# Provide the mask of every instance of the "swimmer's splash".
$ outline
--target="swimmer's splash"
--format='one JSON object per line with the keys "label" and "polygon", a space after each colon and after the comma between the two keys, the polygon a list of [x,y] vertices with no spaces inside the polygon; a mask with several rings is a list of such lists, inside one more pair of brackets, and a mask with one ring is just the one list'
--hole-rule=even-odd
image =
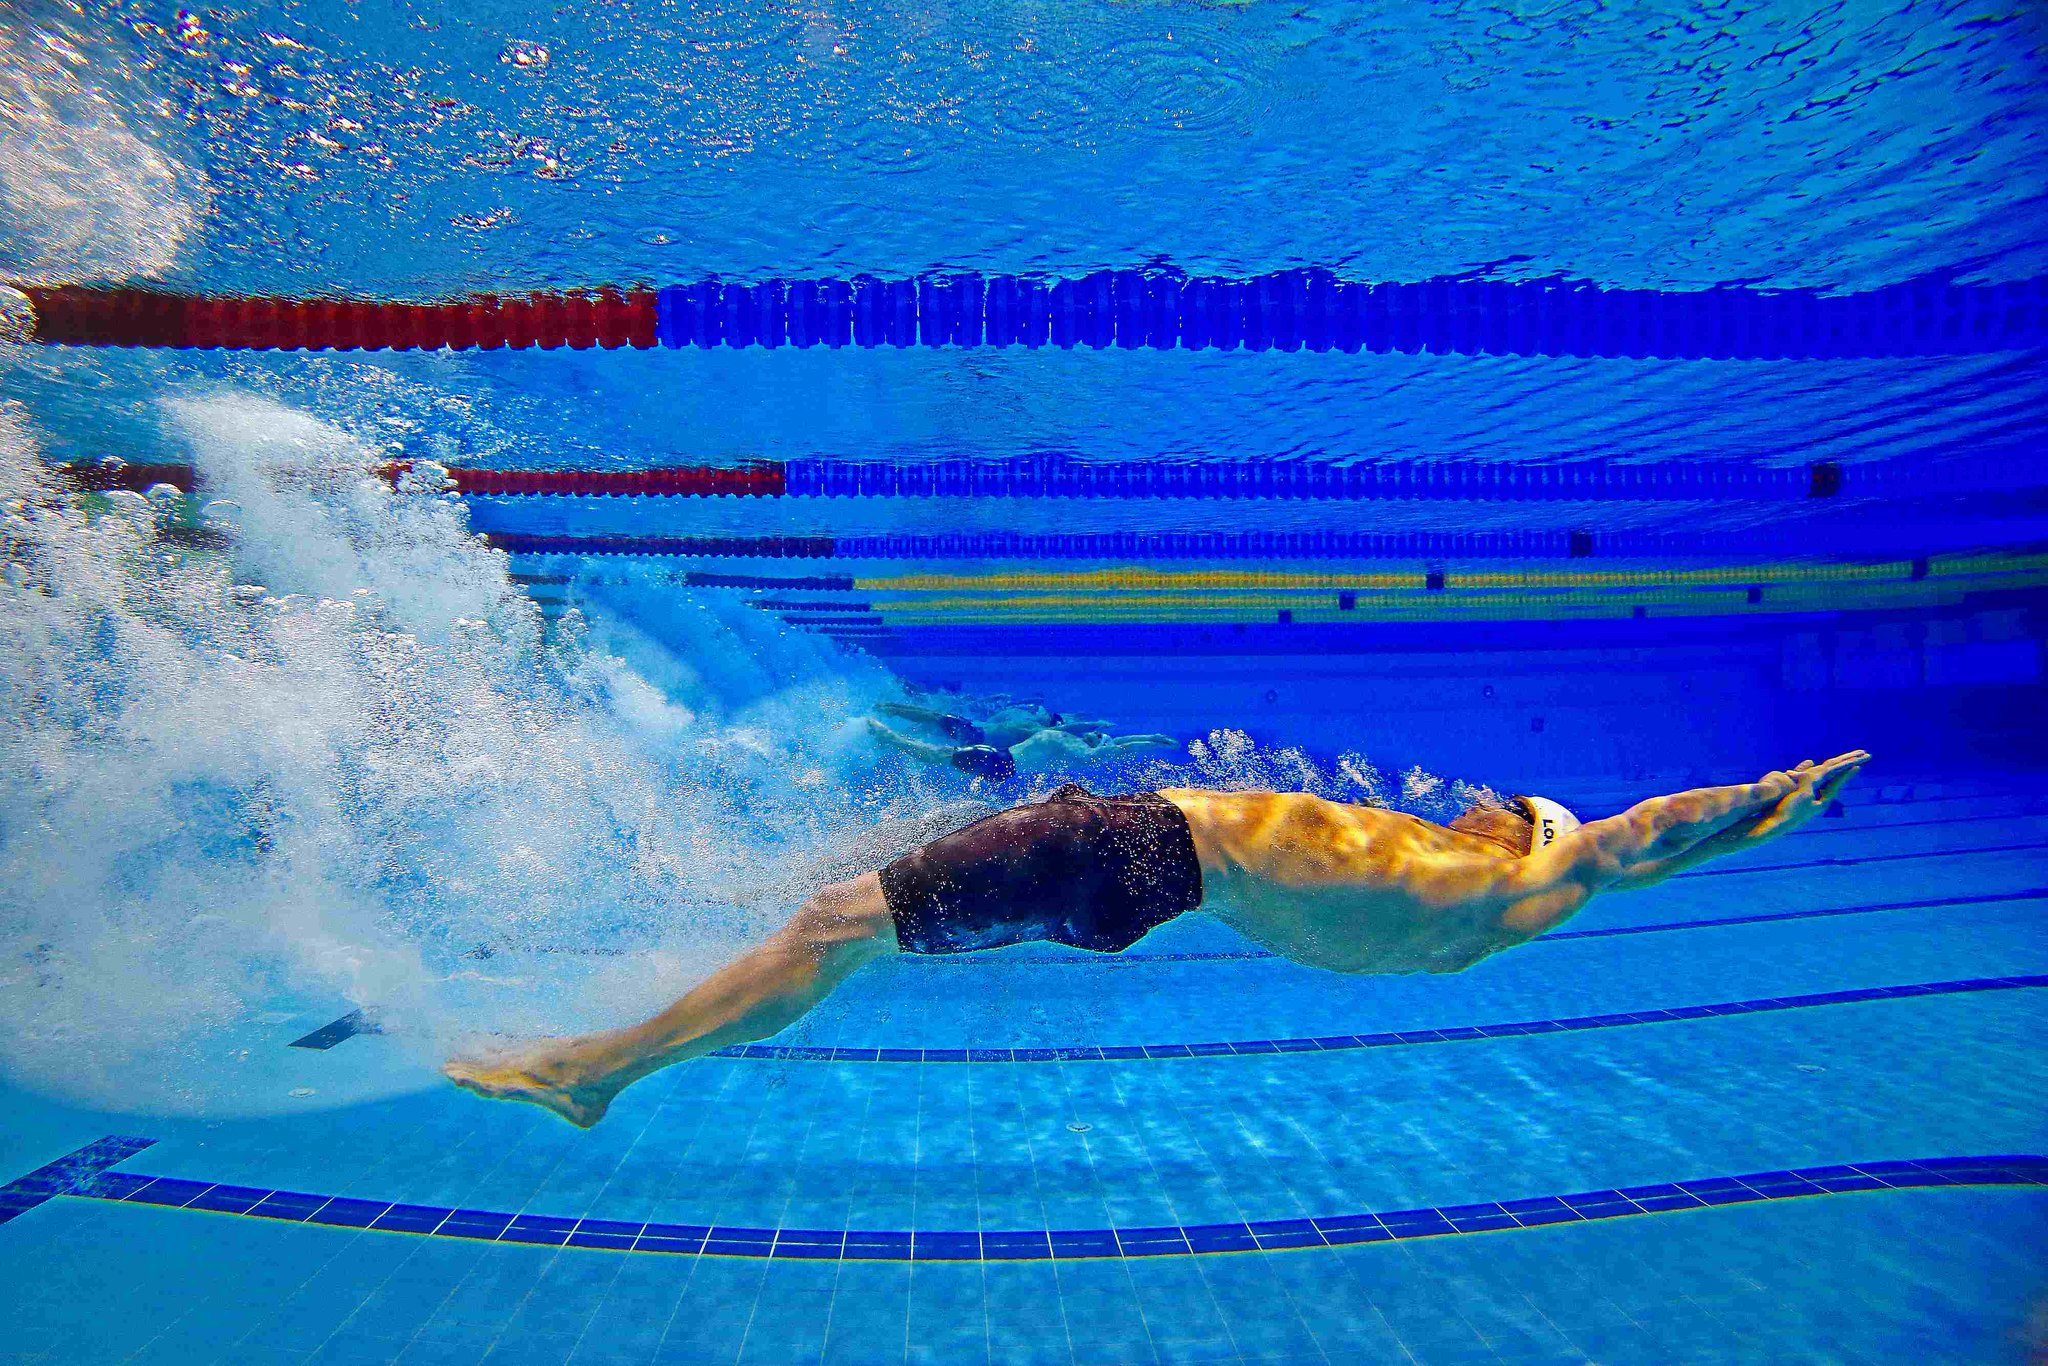
{"label": "swimmer's splash", "polygon": [[[700,649],[726,658],[719,685],[621,626],[547,625],[507,577],[504,559],[467,533],[463,508],[420,479],[396,488],[372,473],[371,450],[337,429],[263,399],[220,392],[166,400],[165,419],[193,447],[210,501],[196,515],[208,537],[177,535],[195,516],[177,490],[79,495],[47,470],[22,415],[9,411],[0,443],[8,541],[7,583],[0,591],[0,740],[5,1066],[20,1080],[134,1106],[231,1110],[251,1103],[208,1039],[325,994],[434,1030],[458,992],[468,1021],[490,1022],[492,977],[465,955],[477,945],[596,940],[622,930],[663,943],[665,952],[586,986],[626,999],[754,931],[736,890],[761,883],[783,845],[829,846],[836,824],[865,823],[861,747],[843,747],[832,717],[856,715],[886,686],[879,674],[846,660],[806,677],[760,675],[757,613],[710,619]],[[831,772],[831,791],[794,800],[793,774]]]}

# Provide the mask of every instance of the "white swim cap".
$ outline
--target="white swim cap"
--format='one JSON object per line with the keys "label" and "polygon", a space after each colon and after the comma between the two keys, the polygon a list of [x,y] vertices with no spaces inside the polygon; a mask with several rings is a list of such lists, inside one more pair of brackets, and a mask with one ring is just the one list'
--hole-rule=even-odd
{"label": "white swim cap", "polygon": [[1543,797],[1523,796],[1517,799],[1524,807],[1532,822],[1534,829],[1530,853],[1544,848],[1582,824],[1580,819],[1559,803]]}

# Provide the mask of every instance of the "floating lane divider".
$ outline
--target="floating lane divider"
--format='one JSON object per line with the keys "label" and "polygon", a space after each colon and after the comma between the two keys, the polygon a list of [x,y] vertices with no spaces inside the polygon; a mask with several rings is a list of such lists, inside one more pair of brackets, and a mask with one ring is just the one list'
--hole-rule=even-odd
{"label": "floating lane divider", "polygon": [[1815,562],[1789,561],[1687,569],[1659,568],[1500,570],[1165,570],[1128,567],[1098,570],[812,576],[799,578],[693,571],[678,576],[683,586],[791,591],[832,591],[882,594],[939,592],[1002,593],[1033,592],[1063,593],[1239,591],[1351,592],[1471,589],[1527,591],[1686,586],[1720,588],[1759,584],[1818,585],[1904,579],[1910,581],[2048,569],[2048,554],[1998,552],[1890,560]]}
{"label": "floating lane divider", "polygon": [[956,273],[908,279],[707,280],[655,290],[612,287],[426,303],[185,295],[137,288],[22,285],[10,291],[9,330],[45,343],[106,346],[262,349],[431,349],[1006,346],[1742,359],[1863,358],[1984,353],[2048,343],[2048,277],[1978,286],[1927,278],[1857,293],[1722,287],[1692,291],[1610,289],[1562,279],[1515,281],[1441,277],[1410,283],[1354,283],[1321,269],[1296,269],[1243,278],[1193,278],[1165,268],[1097,271],[1074,280]]}
{"label": "floating lane divider", "polygon": [[[1783,529],[1772,527],[1737,533],[1566,530],[1530,532],[1265,532],[945,533],[930,535],[566,535],[486,530],[486,540],[512,554],[644,558],[965,559],[1515,558],[1662,557],[1783,552]],[[1671,497],[1708,497],[1710,485],[1733,497],[1753,482],[1757,488],[1824,485],[1828,497],[1848,478],[1824,464],[1779,480],[1770,472],[1734,472],[1728,480],[1690,486],[1620,473],[1603,494],[1598,478],[1560,472],[1555,482],[1531,473],[1497,480],[1485,465],[1443,465],[1411,479],[1401,466],[1332,466],[1365,473],[1322,480],[1296,475],[1266,478],[1271,463],[1227,466],[1228,475],[1189,479],[1206,491],[1182,494],[1155,480],[1144,461],[1107,467],[1133,480],[1124,491],[1093,475],[1062,491],[1045,482],[962,484],[941,492],[993,496],[1289,498],[1430,498],[1480,500],[1549,488],[1557,498],[1637,498],[1654,485],[1674,490]],[[738,467],[689,466],[636,471],[448,470],[455,492],[478,499],[535,496],[820,496],[821,488],[797,484],[797,462],[758,462]],[[197,479],[191,466],[104,461],[60,465],[61,473],[88,490],[172,488],[192,496]],[[1038,575],[1037,586],[1135,587],[1123,582],[1090,583],[1072,575]],[[951,587],[983,587],[993,580],[955,575]],[[378,470],[396,480],[411,462],[389,462]],[[2035,481],[2031,472],[2019,469],[2001,488]],[[1926,577],[1927,558],[1907,562],[1912,577]],[[1244,579],[1241,587],[1308,587]],[[1883,576],[1839,568],[1833,578]],[[864,496],[876,490],[839,488],[822,492]],[[1868,496],[1882,491],[1857,482],[1853,491]],[[1480,579],[1461,573],[1460,584],[1478,587]],[[924,493],[892,485],[887,493]],[[521,581],[566,576],[516,575]]]}
{"label": "floating lane divider", "polygon": [[214,1183],[107,1170],[154,1141],[117,1136],[107,1138],[0,1188],[0,1224],[60,1196],[355,1230],[618,1252],[720,1256],[762,1259],[994,1262],[1181,1256],[1330,1247],[1549,1227],[1742,1204],[1876,1191],[2048,1185],[2048,1158],[2029,1154],[1944,1156],[1837,1164],[1503,1200],[1303,1218],[1127,1228],[968,1230],[808,1229],[657,1223],[417,1205]]}
{"label": "floating lane divider", "polygon": [[[850,576],[845,591],[861,595],[851,603],[837,596],[808,603],[777,592],[748,600],[799,629],[823,631],[985,627],[1242,625],[1324,627],[1359,623],[1723,619],[1778,615],[1925,609],[1954,606],[1983,594],[2037,594],[2048,587],[2048,556],[2013,555],[1930,558],[1894,562],[1718,567],[1708,570],[1517,573],[1434,570],[1344,574],[1206,571],[1175,575],[1134,569],[1075,575],[957,575]],[[1055,586],[1056,591],[1032,591],[1034,582]]]}
{"label": "floating lane divider", "polygon": [[[1092,533],[957,532],[928,534],[704,536],[539,534],[500,530],[485,533],[491,543],[513,555],[658,558],[750,558],[872,560],[1165,560],[1468,559],[1671,558],[1782,555],[1787,532],[1782,525],[1734,531],[1659,530],[1450,532],[1256,531],[1123,531]],[[1879,526],[1874,551],[1886,554],[1896,548],[1896,532]]]}
{"label": "floating lane divider", "polygon": [[[1695,570],[1503,571],[1470,568],[1373,571],[1165,571],[1134,567],[1082,572],[810,576],[802,578],[694,572],[676,576],[684,587],[753,590],[750,606],[774,613],[789,626],[865,646],[911,632],[928,644],[950,634],[1018,633],[1054,627],[1064,630],[1275,632],[1272,647],[1328,636],[1319,649],[1358,626],[1430,628],[1495,621],[1606,624],[1653,620],[1710,627],[1757,618],[1955,607],[1993,594],[2027,602],[2048,589],[2048,555],[1968,554],[1887,561],[1720,566]],[[1129,635],[1103,645],[1135,649],[1144,642]],[[972,647],[961,637],[962,649],[996,648],[992,637]],[[1200,650],[1216,643],[1188,640],[1178,648]],[[833,595],[808,601],[795,595],[804,590]]]}
{"label": "floating lane divider", "polygon": [[[1596,459],[1532,466],[1480,461],[1388,461],[1359,459],[1087,460],[1053,454],[1011,458],[892,461],[803,458],[723,466],[691,464],[627,470],[447,468],[453,490],[468,497],[931,497],[1128,499],[1543,501],[1799,500],[1840,495],[1874,497],[2039,487],[2045,480],[2038,460],[1982,457],[1931,470],[1885,464],[1844,467],[1828,460],[1781,468],[1703,461],[1669,461],[1647,465]],[[164,482],[190,493],[196,476],[189,465],[104,463],[66,464],[65,473],[87,488],[143,490]],[[411,462],[393,461],[379,469],[394,480]]]}
{"label": "floating lane divider", "polygon": [[895,624],[1087,621],[1180,622],[1214,619],[1270,621],[1277,615],[1299,621],[1341,622],[1348,617],[1381,619],[1417,614],[1432,620],[1465,616],[1525,616],[1534,608],[1546,617],[1644,615],[1653,607],[1661,617],[1699,612],[1718,615],[1734,611],[1801,612],[1942,605],[1988,589],[2024,590],[2048,586],[2048,569],[1925,582],[1763,586],[1736,584],[1682,588],[1620,587],[1602,592],[1521,590],[1453,593],[1419,589],[1410,594],[1348,592],[1341,596],[1258,594],[1033,595],[915,599],[872,604],[870,611]]}
{"label": "floating lane divider", "polygon": [[[910,462],[803,458],[722,466],[691,464],[627,470],[447,468],[454,491],[469,497],[1003,497],[1007,498],[1552,501],[1740,499],[1744,501],[1825,498],[1847,491],[1859,496],[2038,486],[2043,480],[2036,462],[1980,458],[1953,469],[1909,473],[1882,466],[1846,468],[1826,460],[1782,469],[1701,461],[1628,464],[1601,459],[1542,465],[1507,465],[1482,461],[1392,461],[1320,459],[1154,460],[1093,461],[1050,455],[1016,458],[959,458]],[[63,465],[68,476],[87,488],[143,490],[164,482],[192,492],[196,472],[188,465],[109,462]],[[410,468],[411,462],[393,461],[378,468],[390,480]]]}

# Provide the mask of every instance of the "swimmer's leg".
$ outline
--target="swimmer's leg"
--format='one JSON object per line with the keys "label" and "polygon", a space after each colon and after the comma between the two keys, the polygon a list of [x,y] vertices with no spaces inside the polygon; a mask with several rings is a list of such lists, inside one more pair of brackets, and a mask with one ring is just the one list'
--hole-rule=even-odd
{"label": "swimmer's leg", "polygon": [[877,875],[871,873],[826,888],[806,902],[789,923],[764,944],[719,970],[662,1013],[636,1026],[574,1037],[545,1040],[496,1057],[450,1060],[442,1070],[459,1085],[485,1097],[535,1102],[585,1129],[598,1122],[620,1090],[650,1073],[728,1045],[766,1038],[782,1030],[813,1008],[853,971],[872,959],[898,951],[895,925]]}
{"label": "swimmer's leg", "polygon": [[936,725],[945,719],[946,714],[917,704],[885,700],[876,703],[872,710],[891,716],[924,724]]}

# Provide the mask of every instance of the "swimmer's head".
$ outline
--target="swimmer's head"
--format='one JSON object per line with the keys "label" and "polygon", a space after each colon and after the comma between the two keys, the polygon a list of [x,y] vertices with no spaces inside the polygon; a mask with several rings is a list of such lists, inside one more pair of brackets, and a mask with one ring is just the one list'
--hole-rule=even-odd
{"label": "swimmer's head", "polygon": [[1529,820],[1532,832],[1531,851],[1542,849],[1580,826],[1579,818],[1560,804],[1547,798],[1523,795],[1510,800]]}
{"label": "swimmer's head", "polygon": [[1505,806],[1494,805],[1489,802],[1478,802],[1449,823],[1449,828],[1484,839],[1500,847],[1516,858],[1525,857],[1532,849],[1535,830],[1531,817],[1516,803]]}
{"label": "swimmer's head", "polygon": [[1013,777],[1016,772],[1016,764],[1009,751],[990,745],[978,744],[965,746],[952,751],[951,760],[953,766],[974,776],[998,781]]}

